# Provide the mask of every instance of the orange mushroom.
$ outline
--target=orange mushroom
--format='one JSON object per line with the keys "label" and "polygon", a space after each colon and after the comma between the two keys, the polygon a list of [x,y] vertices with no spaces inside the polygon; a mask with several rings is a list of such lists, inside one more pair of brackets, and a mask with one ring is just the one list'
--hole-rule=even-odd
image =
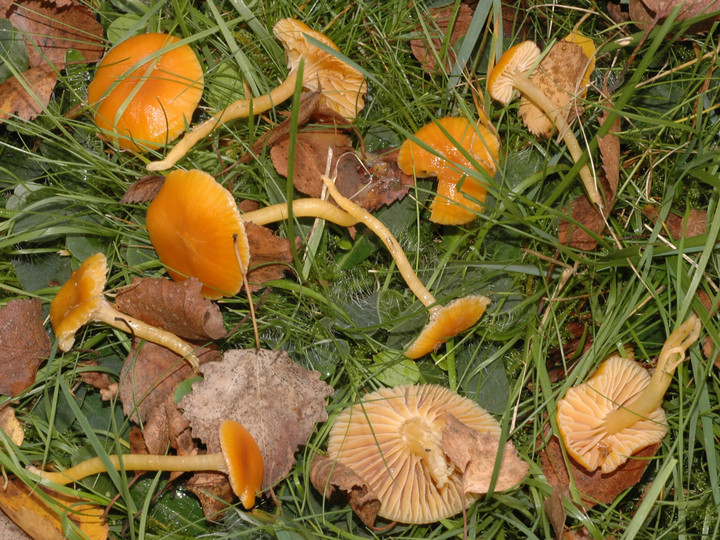
{"label": "orange mushroom", "polygon": [[430,310],[430,319],[418,337],[403,355],[409,358],[419,358],[440,347],[444,342],[474,325],[484,313],[491,300],[481,295],[471,295],[455,300],[446,306],[438,305],[435,298],[420,280],[416,274],[397,240],[383,223],[366,210],[340,194],[332,180],[324,175],[323,180],[331,196],[342,210],[371,229],[385,245],[391,254],[402,276],[413,293]]}
{"label": "orange mushroom", "polygon": [[[115,470],[142,471],[173,471],[177,472],[196,471],[218,471],[227,474],[233,491],[241,501],[246,509],[254,507],[256,494],[261,489],[264,470],[263,458],[255,440],[245,427],[233,420],[226,420],[220,424],[219,430],[221,453],[194,455],[155,455],[141,454],[109,455],[108,458]],[[75,466],[59,472],[42,471],[34,467],[28,467],[29,471],[41,477],[43,484],[65,485],[82,479],[89,476],[107,471],[105,464],[98,456],[84,461]]]}
{"label": "orange mushroom", "polygon": [[104,253],[97,253],[84,261],[61,288],[50,304],[50,319],[54,332],[58,339],[60,350],[67,352],[72,348],[77,330],[89,322],[102,322],[120,330],[165,347],[184,358],[197,370],[199,363],[192,346],[171,333],[155,327],[115,309],[103,296],[107,271],[107,261]]}
{"label": "orange mushroom", "polygon": [[199,141],[221,125],[232,120],[262,113],[289,99],[295,91],[299,63],[304,60],[303,83],[304,87],[322,91],[325,104],[329,106],[350,120],[354,119],[357,113],[364,106],[362,95],[367,91],[364,76],[354,68],[331,54],[308,42],[308,36],[322,43],[327,47],[337,51],[337,46],[323,34],[312,30],[306,24],[294,19],[282,19],[276,23],[273,29],[275,36],[282,42],[287,54],[290,71],[286,79],[269,93],[255,98],[237,100],[209,119],[193,128],[167,155],[163,160],[152,162],[146,168],[151,171],[166,170],[175,164]]}
{"label": "orange mushroom", "polygon": [[[475,219],[487,192],[486,186],[465,172],[468,168],[472,170],[477,164],[490,175],[494,174],[499,155],[499,141],[492,132],[482,125],[476,124],[463,117],[444,117],[426,125],[416,132],[413,139],[406,140],[400,148],[397,159],[398,165],[405,174],[413,174],[418,177],[436,176],[438,180],[437,194],[432,201],[430,220],[438,224],[459,225],[467,223]],[[475,162],[470,161],[466,154],[470,155]],[[457,185],[463,180],[461,190]]]}
{"label": "orange mushroom", "polygon": [[187,44],[177,45],[180,40],[174,36],[158,33],[149,33],[132,37],[119,43],[108,52],[98,66],[95,77],[88,87],[88,101],[94,109],[94,120],[103,135],[124,149],[140,152],[157,148],[177,138],[189,123],[202,95],[204,82],[202,68],[194,52]]}

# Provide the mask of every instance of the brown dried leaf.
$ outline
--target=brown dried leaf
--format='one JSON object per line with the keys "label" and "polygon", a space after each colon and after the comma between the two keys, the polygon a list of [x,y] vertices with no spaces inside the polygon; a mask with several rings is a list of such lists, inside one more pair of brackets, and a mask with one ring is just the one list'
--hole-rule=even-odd
{"label": "brown dried leaf", "polygon": [[222,518],[230,503],[235,498],[227,477],[224,473],[212,472],[202,472],[193,474],[190,479],[186,482],[185,487],[197,496],[201,504],[205,518],[218,521]]}
{"label": "brown dried leaf", "polygon": [[[676,6],[681,6],[676,20],[683,20],[706,14],[710,14],[720,11],[720,5],[717,0],[629,0],[628,9],[630,18],[637,27],[644,29],[651,27],[657,16],[660,24]],[[720,16],[716,15],[691,27],[690,32],[702,32],[707,31],[711,28],[714,21],[720,20]]]}
{"label": "brown dried leaf", "polygon": [[[339,157],[347,152],[353,152],[350,137],[336,130],[324,129],[298,132],[296,141],[293,183],[297,190],[311,197],[320,197],[323,185],[321,176],[325,174],[328,151],[332,147],[333,154],[332,171]],[[288,172],[289,138],[285,137],[273,145],[270,155],[274,166],[278,173],[287,177]]]}
{"label": "brown dried leaf", "polygon": [[[441,446],[442,450],[463,473],[463,489],[465,493],[473,493],[480,494],[488,492],[494,469],[499,446],[499,437],[488,432],[482,433],[470,428],[458,420],[451,413],[446,413],[446,424],[443,428]],[[503,491],[513,487],[523,480],[529,469],[529,464],[518,457],[517,453],[511,441],[506,441],[498,475],[494,488],[495,491]]]}
{"label": "brown dried leaf", "polygon": [[[700,235],[705,234],[707,229],[707,212],[703,210],[690,209],[687,218],[670,212],[663,224],[672,240],[678,240],[683,237],[687,238]],[[655,224],[659,218],[661,208],[659,206],[647,205],[642,209],[643,214]]]}
{"label": "brown dried leaf", "polygon": [[[531,76],[533,82],[549,99],[566,120],[570,121],[570,116],[574,119],[579,111],[575,101],[575,96],[583,90],[582,82],[588,63],[588,59],[580,46],[564,40],[560,40],[552,47]],[[522,96],[519,109],[519,113],[529,131],[536,135],[549,137],[555,128],[547,115],[524,96]]]}
{"label": "brown dried leaf", "polygon": [[[139,340],[133,339],[133,346],[122,368],[120,379],[119,396],[123,404],[123,412],[137,423],[144,423],[154,411],[164,408],[164,404],[168,396],[173,396],[177,385],[193,374],[189,363],[164,347],[148,342],[144,343],[142,347],[138,348]],[[195,351],[200,363],[210,362],[221,359],[221,353],[215,350],[205,348]]]}
{"label": "brown dried leaf", "polygon": [[[68,519],[81,531],[85,538],[92,540],[103,540],[108,537],[109,529],[103,518],[104,508],[89,503],[85,500],[56,492],[52,492],[40,486],[30,488],[16,478],[11,478],[0,484],[0,509],[6,514],[34,540],[63,540],[67,538],[65,534],[62,519]],[[64,517],[50,507],[38,496],[32,492],[38,489],[44,489],[56,502],[56,506],[64,507],[68,509]]]}
{"label": "brown dried leaf", "polygon": [[82,369],[78,373],[83,382],[102,391],[110,392],[115,383],[108,373],[99,371],[91,370],[99,365],[99,362],[93,360],[89,360],[78,363],[78,367]]}
{"label": "brown dried leaf", "polygon": [[15,445],[20,446],[24,440],[24,430],[22,424],[17,419],[15,415],[14,409],[8,406],[0,407],[0,430],[5,432],[5,433]]}
{"label": "brown dried leaf", "polygon": [[[620,140],[616,134],[620,129],[620,118],[616,117],[610,130],[606,135],[598,138],[598,146],[600,150],[602,164],[605,175],[598,178],[605,195],[604,216],[595,205],[590,202],[586,195],[579,196],[569,206],[564,209],[564,214],[571,213],[573,220],[583,226],[583,228],[565,219],[560,220],[558,228],[558,236],[560,243],[582,250],[593,250],[597,244],[591,233],[598,235],[605,229],[605,219],[609,214],[614,204],[619,183]],[[609,114],[606,110],[602,115],[601,126],[608,120]]]}
{"label": "brown dried leaf", "polygon": [[[249,271],[247,277],[252,292],[258,289],[266,282],[284,277],[284,272],[291,267],[287,266],[294,260],[289,239],[277,236],[268,228],[249,222],[244,224],[249,245],[250,253]],[[300,239],[296,237],[296,245],[300,243]]]}
{"label": "brown dried leaf", "polygon": [[103,52],[103,29],[89,8],[76,2],[52,2],[32,0],[0,0],[0,17],[9,19],[15,29],[22,33],[27,46],[30,69],[22,75],[32,90],[29,95],[17,79],[11,78],[0,85],[0,122],[15,112],[21,119],[30,120],[39,114],[49,101],[53,89],[57,81],[57,72],[64,69],[66,52],[70,49],[78,50],[88,62],[99,60]]}
{"label": "brown dried leaf", "polygon": [[329,499],[337,491],[341,492],[354,512],[366,526],[373,527],[382,502],[365,481],[349,468],[343,464],[324,456],[316,455],[313,460],[310,469],[310,480],[315,489]]}
{"label": "brown dried leaf", "polygon": [[563,503],[563,499],[567,494],[568,490],[553,488],[550,497],[545,500],[544,507],[546,513],[555,532],[555,538],[558,539],[562,538],[565,526],[566,514]]}
{"label": "brown dried leaf", "polygon": [[[454,5],[438,8],[433,8],[428,11],[425,24],[430,35],[429,44],[425,35],[420,39],[411,39],[410,44],[413,55],[421,64],[424,70],[429,73],[435,73],[438,69],[437,58],[440,58],[447,70],[451,68],[456,59],[452,46],[467,33],[475,10],[463,2],[456,11]],[[451,22],[453,23],[448,42],[447,51],[442,50]],[[417,32],[423,34],[423,27],[418,25]],[[441,57],[444,51],[445,57]]]}
{"label": "brown dried leaf", "polygon": [[560,441],[556,436],[552,436],[547,444],[540,453],[540,464],[549,484],[556,490],[567,490],[570,484],[570,475],[572,475],[576,486],[582,497],[581,503],[588,509],[598,503],[609,504],[622,492],[639,482],[651,458],[659,448],[660,443],[642,449],[612,473],[604,474],[599,469],[591,473],[568,457],[570,470],[566,469]]}
{"label": "brown dried leaf", "polygon": [[165,177],[161,175],[148,175],[141,178],[129,186],[122,198],[120,199],[120,203],[127,204],[137,204],[152,201],[160,190],[164,182]]}
{"label": "brown dried leaf", "polygon": [[21,299],[9,301],[6,306],[0,309],[0,374],[0,394],[17,395],[33,384],[38,367],[50,353],[51,343],[42,323],[42,305],[39,299]]}
{"label": "brown dried leaf", "polygon": [[223,319],[218,306],[202,296],[200,282],[192,278],[180,282],[162,278],[134,278],[131,284],[119,290],[115,300],[118,309],[122,312],[140,319],[154,326],[158,326],[187,340],[198,341],[221,339],[227,335]]}
{"label": "brown dried leaf", "polygon": [[309,371],[292,361],[285,351],[253,350],[232,350],[225,353],[223,361],[200,366],[205,379],[193,385],[193,390],[179,402],[192,428],[193,436],[201,439],[207,446],[209,452],[220,451],[218,431],[220,423],[226,419],[235,420],[247,428],[257,442],[263,457],[265,470],[262,488],[271,486],[288,473],[295,461],[294,454],[298,447],[306,443],[316,424],[328,420],[325,408],[326,398],[333,393],[333,388],[321,381],[319,371]]}

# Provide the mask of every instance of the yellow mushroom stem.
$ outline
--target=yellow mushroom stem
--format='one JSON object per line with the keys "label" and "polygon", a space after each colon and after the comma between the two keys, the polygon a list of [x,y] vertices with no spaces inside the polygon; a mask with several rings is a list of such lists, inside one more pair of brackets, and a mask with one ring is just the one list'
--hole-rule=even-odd
{"label": "yellow mushroom stem", "polygon": [[[216,471],[227,473],[226,462],[222,453],[199,455],[147,455],[143,454],[109,455],[108,458],[116,470],[124,469],[130,471]],[[95,474],[107,472],[106,466],[98,456],[84,461],[75,466],[59,472],[42,471],[34,467],[28,467],[29,471],[42,477],[45,483],[51,482],[60,485],[65,485]]]}
{"label": "yellow mushroom stem", "polygon": [[[558,112],[557,108],[541,90],[523,73],[516,69],[509,73],[514,86],[518,90],[542,110],[556,127],[563,140],[568,148],[574,162],[578,162],[582,156],[583,152],[577,140],[563,115]],[[603,202],[587,163],[580,170],[580,175],[590,201],[598,206],[602,206]]]}
{"label": "yellow mushroom stem", "polygon": [[242,99],[235,101],[209,119],[191,129],[172,149],[163,160],[151,162],[145,167],[150,171],[160,171],[168,169],[174,165],[197,143],[222,124],[240,118],[247,117],[251,114],[260,114],[289,99],[294,94],[297,78],[297,70],[292,70],[280,85],[267,94],[250,99]]}
{"label": "yellow mushroom stem", "polygon": [[660,407],[677,366],[684,360],[686,351],[698,338],[701,328],[701,323],[697,315],[692,315],[668,337],[659,356],[657,364],[649,383],[645,389],[628,403],[623,404],[605,417],[603,423],[596,429],[601,430],[607,436],[615,434],[645,418],[654,410]]}
{"label": "yellow mushroom stem", "polygon": [[[292,201],[292,212],[294,216],[299,218],[306,217],[312,217],[326,220],[344,227],[349,227],[355,225],[359,220],[326,200],[313,198],[306,198],[304,199],[297,199]],[[251,222],[257,225],[264,225],[284,220],[288,218],[288,205],[284,203],[280,203],[242,214],[243,221],[247,222]]]}
{"label": "yellow mushroom stem", "polygon": [[110,303],[103,299],[100,306],[94,314],[93,320],[104,323],[134,336],[162,346],[174,352],[182,357],[197,371],[199,363],[192,346],[172,333],[150,325],[138,319],[123,313],[114,308]]}
{"label": "yellow mushroom stem", "polygon": [[325,174],[322,179],[332,197],[341,209],[357,220],[363,223],[377,235],[387,248],[395,261],[398,269],[409,287],[415,295],[429,310],[431,315],[443,307],[436,305],[436,299],[418,278],[408,260],[402,248],[396,239],[385,225],[370,213],[339,193],[333,181]]}

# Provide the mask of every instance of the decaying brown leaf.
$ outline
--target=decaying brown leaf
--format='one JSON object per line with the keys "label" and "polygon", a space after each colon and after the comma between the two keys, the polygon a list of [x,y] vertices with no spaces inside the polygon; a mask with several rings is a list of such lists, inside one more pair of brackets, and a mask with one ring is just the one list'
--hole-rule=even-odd
{"label": "decaying brown leaf", "polygon": [[57,73],[65,67],[65,57],[68,49],[78,50],[88,62],[99,60],[103,52],[103,28],[89,8],[75,1],[54,2],[33,0],[0,0],[0,17],[9,19],[13,27],[21,33],[26,43],[29,61],[29,70],[20,75],[32,90],[29,94],[16,78],[12,77],[0,85],[0,122],[16,112],[22,120],[30,120],[39,114],[49,101],[53,89],[57,81]]}
{"label": "decaying brown leaf", "polygon": [[[584,89],[582,83],[589,60],[579,45],[565,40],[560,40],[549,51],[531,75],[531,80],[550,100],[570,123],[577,115],[579,108],[574,98]],[[536,135],[549,137],[554,130],[554,125],[543,111],[533,104],[530,100],[523,96],[520,103],[519,113],[529,131]]]}
{"label": "decaying brown leaf", "polygon": [[93,540],[103,540],[108,537],[109,529],[103,518],[104,508],[91,504],[87,501],[56,492],[51,493],[40,486],[36,486],[33,490],[44,490],[49,503],[16,478],[10,478],[7,483],[0,483],[0,509],[7,515],[34,540],[64,540],[69,537],[64,533],[63,515],[67,518],[74,530],[75,535]]}
{"label": "decaying brown leaf", "polygon": [[227,509],[230,503],[235,497],[227,477],[224,473],[212,472],[200,472],[192,475],[185,485],[186,488],[197,496],[201,504],[205,517],[214,520],[220,520]]}
{"label": "decaying brown leaf", "polygon": [[222,316],[218,306],[201,295],[202,284],[194,278],[178,281],[162,278],[135,278],[129,285],[119,290],[115,300],[117,308],[122,312],[142,320],[154,326],[159,327],[190,341],[201,341],[221,339],[227,335]]}
{"label": "decaying brown leaf", "polygon": [[[690,209],[686,217],[678,215],[672,212],[669,213],[663,224],[668,233],[673,240],[678,240],[683,237],[688,238],[694,236],[705,234],[707,229],[707,212],[703,210]],[[659,206],[647,205],[642,209],[643,214],[655,224],[659,218],[661,208]]]}
{"label": "decaying brown leaf", "polygon": [[544,507],[546,513],[555,532],[555,538],[559,540],[563,536],[566,518],[566,514],[563,503],[563,499],[567,494],[567,489],[553,488],[550,496],[545,500]]}
{"label": "decaying brown leaf", "polygon": [[42,305],[40,299],[19,299],[10,301],[6,306],[0,309],[0,394],[17,395],[33,384],[38,367],[49,355],[51,348],[50,339],[42,324]]}
{"label": "decaying brown leaf", "polygon": [[0,408],[0,430],[4,431],[5,433],[16,446],[21,446],[24,440],[24,430],[22,425],[16,417],[15,414],[14,409],[8,406],[4,406]]}
{"label": "decaying brown leaf", "polygon": [[[720,5],[717,0],[629,0],[628,9],[630,20],[640,28],[645,29],[663,21],[675,7],[680,7],[676,20],[683,20],[707,14],[712,14],[720,11]],[[692,27],[690,31],[697,32],[709,31],[714,21],[720,20],[720,16],[716,15]]]}
{"label": "decaying brown leaf", "polygon": [[122,198],[119,201],[124,204],[137,204],[152,201],[160,190],[164,182],[165,177],[161,175],[148,175],[141,178],[129,186]]}
{"label": "decaying brown leaf", "polygon": [[[463,489],[465,493],[473,493],[480,494],[488,492],[493,474],[500,441],[498,437],[488,432],[481,433],[468,427],[450,414],[446,413],[447,421],[442,433],[441,449],[463,473]],[[529,469],[529,464],[518,457],[517,453],[511,441],[507,441],[504,447],[500,467],[494,487],[494,491],[502,491],[512,488],[522,481]]]}
{"label": "decaying brown leaf", "polygon": [[[268,228],[247,222],[245,226],[250,252],[249,270],[247,277],[251,290],[257,290],[266,282],[284,277],[284,272],[289,269],[293,259],[293,255],[289,239],[277,236]],[[300,238],[296,238],[296,245],[300,245]]]}
{"label": "decaying brown leaf", "polygon": [[183,397],[179,404],[191,425],[193,436],[202,440],[210,452],[220,451],[218,431],[219,425],[223,420],[232,419],[243,425],[256,440],[263,456],[265,470],[263,488],[271,486],[288,473],[295,461],[294,454],[298,447],[306,443],[317,422],[327,421],[326,400],[333,392],[333,388],[321,381],[319,371],[309,371],[292,361],[285,351],[253,350],[233,350],[226,352],[222,361],[205,364],[200,367],[205,379],[193,385],[192,392]]}
{"label": "decaying brown leaf", "polygon": [[[457,9],[454,5],[430,9],[427,13],[425,24],[429,33],[429,43],[426,37],[414,39],[410,42],[412,52],[414,56],[428,73],[435,73],[438,68],[438,57],[447,69],[451,68],[456,59],[452,46],[467,33],[475,10],[465,3],[461,3]],[[422,27],[418,27],[417,32],[423,33]],[[450,28],[450,34],[449,39],[446,34]],[[447,50],[442,50],[445,45]]]}
{"label": "decaying brown leaf", "polygon": [[646,447],[634,455],[626,462],[611,473],[604,474],[598,469],[591,473],[569,458],[569,471],[565,464],[560,441],[556,436],[552,436],[547,444],[540,452],[540,464],[549,484],[556,490],[567,490],[570,484],[570,474],[582,498],[581,503],[588,509],[598,503],[609,504],[613,502],[618,495],[639,482],[651,458],[658,450],[660,443]]}
{"label": "decaying brown leaf", "polygon": [[[583,195],[576,198],[569,206],[564,209],[565,214],[570,213],[574,221],[578,223],[583,227],[564,219],[560,220],[558,228],[558,236],[560,243],[579,249],[588,250],[594,249],[597,243],[591,232],[598,236],[605,227],[605,219],[609,214],[614,204],[619,183],[620,149],[620,141],[616,133],[620,130],[621,124],[620,117],[616,117],[608,133],[602,137],[598,137],[598,145],[604,175],[598,176],[598,182],[604,193],[604,203],[603,210],[604,214]],[[606,110],[601,117],[601,126],[609,120],[609,114]]]}
{"label": "decaying brown leaf", "polygon": [[[714,342],[718,340],[718,336],[715,336],[715,341],[711,335],[707,335],[704,340],[702,348],[702,351],[705,357],[712,359],[715,366],[720,370],[720,352],[716,347]],[[709,295],[705,292],[701,290],[698,290],[697,294],[700,301],[707,310],[710,317],[716,316],[718,311],[718,304],[713,302]]]}
{"label": "decaying brown leaf", "polygon": [[373,527],[382,502],[365,481],[349,468],[343,464],[319,454],[314,457],[310,469],[310,481],[317,491],[329,499],[337,491],[341,493],[355,513],[367,527]]}

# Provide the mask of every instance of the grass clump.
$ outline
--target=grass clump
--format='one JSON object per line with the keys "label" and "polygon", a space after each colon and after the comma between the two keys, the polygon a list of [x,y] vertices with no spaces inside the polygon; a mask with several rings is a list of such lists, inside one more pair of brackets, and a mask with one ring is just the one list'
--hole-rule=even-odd
{"label": "grass clump", "polygon": [[[400,354],[426,320],[377,238],[328,225],[310,252],[300,244],[292,272],[263,291],[258,321],[262,347],[286,349],[297,362],[317,370],[336,390],[327,408],[331,417],[366,392],[393,381],[438,382],[478,401],[498,418],[522,457],[531,462],[530,474],[517,489],[481,499],[466,512],[468,537],[547,538],[554,533],[543,504],[552,491],[540,468],[538,443],[566,389],[587,379],[606,356],[632,344],[637,358],[649,362],[677,323],[696,310],[715,346],[720,342],[717,318],[699,301],[699,291],[717,303],[720,272],[716,243],[720,225],[718,172],[720,131],[717,32],[690,34],[687,22],[670,19],[647,31],[610,19],[604,3],[587,2],[581,7],[533,5],[527,10],[491,1],[486,17],[503,11],[505,24],[484,26],[479,7],[467,33],[474,39],[454,45],[469,52],[466,63],[427,74],[411,54],[411,39],[422,35],[430,3],[386,2],[213,2],[93,3],[110,45],[135,32],[166,31],[191,41],[206,71],[207,96],[192,121],[200,122],[242,94],[267,92],[287,75],[282,50],[270,33],[275,20],[294,16],[328,35],[368,77],[367,105],[354,122],[369,151],[398,144],[430,120],[448,115],[476,116],[479,102],[500,134],[504,156],[490,185],[485,211],[466,227],[436,227],[426,221],[433,183],[421,180],[404,200],[377,214],[395,232],[420,276],[441,302],[470,293],[488,294],[494,303],[477,326],[408,368]],[[140,275],[165,276],[144,229],[145,206],[118,203],[129,184],[145,175],[146,162],[164,157],[165,148],[144,156],[119,152],[100,141],[84,103],[94,66],[79,63],[62,72],[48,108],[32,123],[10,117],[0,127],[0,305],[20,297],[39,297],[45,306],[78,263],[97,250],[107,253],[112,269],[108,287],[118,288]],[[579,22],[582,33],[597,37],[597,66],[576,133],[591,153],[596,172],[603,171],[597,147],[598,119],[603,109],[620,116],[620,180],[614,207],[592,252],[559,244],[556,226],[582,188],[562,145],[530,136],[517,116],[517,103],[505,109],[491,102],[484,89],[487,67],[509,46],[527,37],[544,46],[563,37]],[[325,448],[328,425],[322,425],[297,455],[297,466],[274,490],[281,509],[267,499],[251,515],[233,507],[217,522],[205,520],[196,498],[161,474],[132,483],[124,473],[79,482],[77,492],[110,508],[107,518],[115,538],[195,538],[448,538],[463,534],[462,515],[425,526],[398,525],[385,533],[365,528],[345,505],[322,500],[309,484],[310,459]],[[664,405],[671,428],[639,485],[622,493],[612,505],[599,505],[586,512],[567,502],[568,526],[592,537],[710,537],[718,535],[720,384],[717,371],[695,345],[670,388]],[[20,396],[0,396],[0,406],[12,403],[27,432],[20,448],[1,437],[0,466],[30,483],[22,468],[32,461],[70,466],[86,456],[127,451],[130,424],[115,401],[102,401],[97,391],[79,382],[78,363],[93,358],[115,379],[130,346],[127,336],[94,326],[77,335],[82,348],[63,355],[55,353],[39,371],[34,385]],[[232,187],[235,197],[272,205],[291,192],[265,152],[246,166],[235,162],[292,105],[288,103],[260,118],[242,119],[217,130],[182,159],[181,168],[200,168]],[[672,238],[662,224],[649,221],[641,211],[649,203],[660,207],[660,215],[706,212],[706,232],[691,238]],[[246,322],[248,300],[243,295],[220,302],[227,327],[235,329],[223,347],[253,347],[254,339]],[[278,225],[280,235],[308,234],[309,222]],[[572,486],[568,498],[579,500]]]}

